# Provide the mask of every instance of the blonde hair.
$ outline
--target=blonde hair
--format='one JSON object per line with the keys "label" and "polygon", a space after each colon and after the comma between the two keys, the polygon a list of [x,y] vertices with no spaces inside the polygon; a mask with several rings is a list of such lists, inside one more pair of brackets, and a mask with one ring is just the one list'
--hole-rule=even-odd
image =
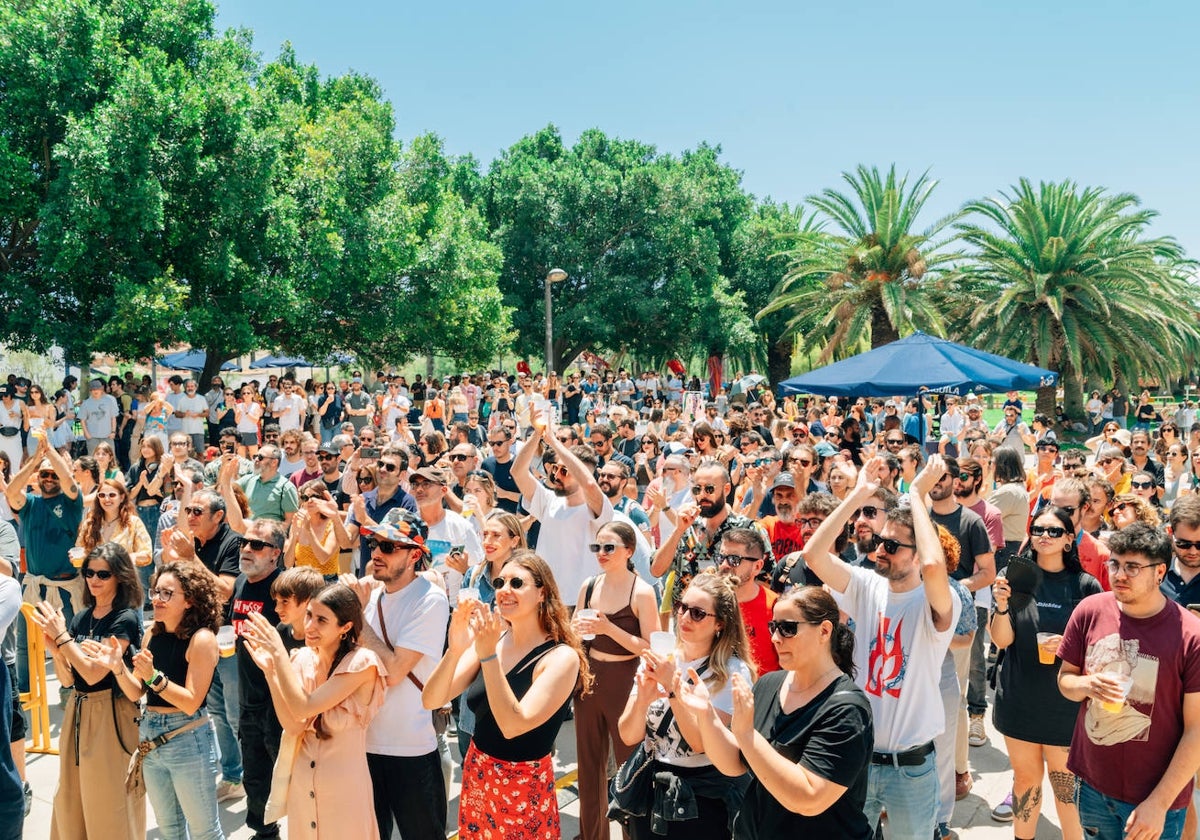
{"label": "blonde hair", "polygon": [[736,593],[736,586],[730,578],[712,569],[707,569],[692,578],[687,588],[694,588],[710,596],[714,602],[715,620],[722,625],[716,633],[710,653],[707,670],[712,676],[705,679],[711,690],[721,690],[729,679],[729,661],[735,657],[743,662],[751,671],[752,679],[757,676],[755,666]]}

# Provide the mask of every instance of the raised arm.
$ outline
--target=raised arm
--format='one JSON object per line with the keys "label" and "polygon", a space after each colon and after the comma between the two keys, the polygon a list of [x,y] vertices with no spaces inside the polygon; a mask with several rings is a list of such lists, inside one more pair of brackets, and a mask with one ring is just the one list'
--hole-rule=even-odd
{"label": "raised arm", "polygon": [[822,580],[839,593],[845,593],[851,577],[850,566],[832,552],[838,536],[843,532],[848,521],[878,490],[882,479],[888,473],[886,461],[879,455],[868,461],[859,472],[853,489],[836,509],[824,521],[805,545],[804,558],[807,565]]}
{"label": "raised arm", "polygon": [[521,446],[514,458],[510,470],[512,479],[517,485],[523,498],[531,501],[535,495],[538,482],[531,470],[532,463],[538,448],[537,438],[531,438]]}
{"label": "raised arm", "polygon": [[928,492],[942,477],[946,472],[945,462],[940,455],[931,455],[925,466],[915,478],[909,492],[910,496],[915,545],[920,562],[925,594],[933,615],[935,629],[940,633],[953,627],[953,601],[955,597],[949,586],[949,576],[937,531],[930,517],[928,507]]}

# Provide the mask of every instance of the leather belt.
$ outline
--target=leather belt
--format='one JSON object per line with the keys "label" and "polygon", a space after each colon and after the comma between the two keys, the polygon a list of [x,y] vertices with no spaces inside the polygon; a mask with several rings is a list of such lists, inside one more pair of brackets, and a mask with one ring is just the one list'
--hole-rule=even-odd
{"label": "leather belt", "polygon": [[925,758],[935,750],[933,742],[926,743],[903,751],[891,753],[881,752],[872,752],[871,763],[875,765],[910,766],[918,766],[924,763]]}

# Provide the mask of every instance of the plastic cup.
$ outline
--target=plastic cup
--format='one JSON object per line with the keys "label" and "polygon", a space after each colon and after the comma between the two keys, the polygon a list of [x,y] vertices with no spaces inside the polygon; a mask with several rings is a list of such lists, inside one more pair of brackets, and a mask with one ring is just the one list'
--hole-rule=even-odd
{"label": "plastic cup", "polygon": [[[599,614],[597,610],[593,609],[586,608],[576,610],[576,615],[582,619],[593,619],[597,618]],[[590,633],[588,634],[583,634],[581,638],[586,641],[595,640],[595,633]]]}
{"label": "plastic cup", "polygon": [[458,602],[461,603],[469,599],[472,599],[477,601],[481,600],[481,594],[479,588],[461,588],[458,593]]}
{"label": "plastic cup", "polygon": [[1056,659],[1057,644],[1056,640],[1056,634],[1039,632],[1037,638],[1039,662],[1044,665],[1053,665]]}
{"label": "plastic cup", "polygon": [[1100,706],[1106,711],[1113,714],[1119,713],[1123,708],[1126,700],[1133,684],[1133,676],[1131,675],[1123,675],[1118,677],[1121,694],[1121,700],[1118,702],[1103,701]]}
{"label": "plastic cup", "polygon": [[462,510],[461,514],[464,518],[468,518],[472,516],[474,512],[473,508],[464,506]]}
{"label": "plastic cup", "polygon": [[236,632],[233,626],[226,625],[219,628],[217,635],[217,642],[220,657],[225,658],[233,656],[236,651]]}
{"label": "plastic cup", "polygon": [[76,568],[80,568],[83,566],[87,553],[85,549],[81,547],[73,547],[68,550],[68,555],[71,565]]}
{"label": "plastic cup", "polygon": [[39,426],[39,427],[34,428],[30,431],[30,435],[37,440],[41,440],[46,439],[47,436],[45,430]]}
{"label": "plastic cup", "polygon": [[673,652],[675,647],[676,641],[674,633],[663,631],[651,632],[649,641],[651,651],[660,656],[670,656]]}

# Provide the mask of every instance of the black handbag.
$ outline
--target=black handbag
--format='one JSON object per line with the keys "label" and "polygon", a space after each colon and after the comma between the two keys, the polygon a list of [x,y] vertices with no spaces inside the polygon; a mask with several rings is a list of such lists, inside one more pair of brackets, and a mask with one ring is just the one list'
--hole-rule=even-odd
{"label": "black handbag", "polygon": [[[627,760],[619,768],[609,784],[609,797],[608,818],[623,821],[630,817],[640,817],[648,814],[653,801],[654,753],[651,739],[647,736],[636,748]],[[673,711],[668,707],[656,731],[656,737],[664,736],[673,718]]]}

